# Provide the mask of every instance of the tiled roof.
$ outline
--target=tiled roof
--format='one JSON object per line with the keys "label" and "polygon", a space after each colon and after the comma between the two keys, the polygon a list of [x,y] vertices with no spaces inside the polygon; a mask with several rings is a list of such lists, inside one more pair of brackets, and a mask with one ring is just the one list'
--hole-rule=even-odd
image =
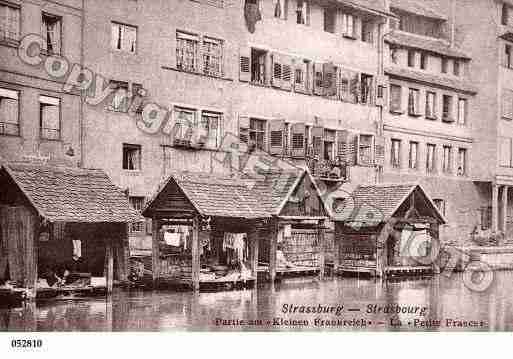
{"label": "tiled roof", "polygon": [[84,222],[97,223],[101,222],[124,223],[144,220],[138,212],[131,208],[127,199],[118,187],[114,186],[104,171],[63,167],[55,167],[39,165],[9,163],[3,167],[18,186],[41,216],[52,222]]}
{"label": "tiled roof", "polygon": [[294,187],[304,175],[310,175],[305,170],[299,169],[295,171],[269,172],[256,178],[237,178],[219,175],[190,172],[181,172],[172,174],[163,184],[152,199],[148,202],[143,214],[148,215],[152,208],[152,203],[163,190],[170,181],[175,181],[199,213],[203,215],[224,217],[253,219],[258,218],[267,218],[273,215],[278,215],[282,205]]}
{"label": "tiled roof", "polygon": [[[357,222],[364,222],[370,224],[376,224],[384,222],[393,216],[399,207],[408,197],[414,190],[419,189],[428,198],[426,194],[418,184],[378,184],[376,185],[360,185],[348,196],[337,205],[335,219],[340,221]],[[436,212],[435,215],[444,222],[443,216],[441,216],[437,209],[432,204],[432,209]]]}
{"label": "tiled roof", "polygon": [[345,4],[351,6],[351,5],[356,7],[370,10],[375,11],[386,14],[390,14],[388,9],[385,5],[385,0],[338,0],[340,4]]}
{"label": "tiled roof", "polygon": [[401,10],[418,15],[435,19],[443,20],[447,20],[448,17],[436,9],[426,4],[426,0],[391,0],[390,5],[391,9],[397,9]]}
{"label": "tiled roof", "polygon": [[395,67],[388,67],[384,70],[386,74],[392,77],[402,78],[426,84],[428,85],[442,87],[464,92],[475,94],[478,90],[472,84],[466,81],[455,78],[445,77],[439,76],[425,72],[411,70],[403,68]]}
{"label": "tiled roof", "polygon": [[446,40],[426,37],[398,30],[394,30],[385,36],[385,41],[390,44],[433,52],[440,55],[457,58],[466,59],[470,59],[470,56],[457,48],[451,46]]}

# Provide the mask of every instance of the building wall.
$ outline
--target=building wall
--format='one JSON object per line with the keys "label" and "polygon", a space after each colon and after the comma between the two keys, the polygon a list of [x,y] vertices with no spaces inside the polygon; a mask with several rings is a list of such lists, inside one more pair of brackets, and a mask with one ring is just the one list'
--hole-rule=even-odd
{"label": "building wall", "polygon": [[[18,48],[0,41],[0,88],[19,91],[19,136],[0,135],[0,157],[6,160],[37,160],[45,162],[77,166],[80,161],[80,101],[79,96],[63,91],[63,83],[66,77],[56,79],[49,76],[42,65],[38,66],[29,65],[23,62],[18,55]],[[8,2],[20,8],[20,38],[31,33],[40,34],[42,12],[60,16],[62,20],[62,55],[66,57],[70,63],[80,63],[81,55],[81,30],[82,16],[81,1],[75,0],[43,1],[24,1],[14,0]],[[39,128],[39,95],[61,98],[61,136],[60,140],[46,140],[41,138]],[[70,147],[73,151],[73,156],[68,155]]]}

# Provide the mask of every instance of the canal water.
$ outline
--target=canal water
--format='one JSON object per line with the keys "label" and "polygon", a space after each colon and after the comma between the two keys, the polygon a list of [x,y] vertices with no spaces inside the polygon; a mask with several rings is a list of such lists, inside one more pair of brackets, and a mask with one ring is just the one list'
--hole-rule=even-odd
{"label": "canal water", "polygon": [[[494,272],[495,277],[491,286],[483,292],[475,292],[465,286],[461,273],[455,273],[449,278],[442,275],[433,278],[394,282],[384,282],[379,280],[352,278],[329,278],[321,282],[313,278],[290,279],[274,284],[261,284],[257,289],[194,294],[190,292],[177,292],[170,290],[148,291],[130,291],[116,290],[109,302],[105,298],[68,301],[51,301],[46,303],[26,304],[17,308],[0,308],[0,331],[248,331],[268,331],[272,330],[293,331],[316,331],[325,330],[350,331],[513,331],[513,271]],[[332,308],[330,313],[317,313],[320,307],[322,311]]]}

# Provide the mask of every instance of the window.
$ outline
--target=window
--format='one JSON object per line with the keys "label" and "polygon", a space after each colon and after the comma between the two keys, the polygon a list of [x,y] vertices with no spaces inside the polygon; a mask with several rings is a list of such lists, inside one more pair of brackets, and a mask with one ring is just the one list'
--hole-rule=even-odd
{"label": "window", "polygon": [[426,118],[431,119],[436,119],[436,94],[433,92],[427,92],[426,95]]}
{"label": "window", "polygon": [[504,89],[502,95],[502,117],[509,120],[513,119],[513,92],[512,90]]}
{"label": "window", "polygon": [[127,82],[117,81],[111,80],[109,85],[113,90],[113,95],[112,100],[107,107],[108,110],[118,112],[122,112],[126,113],[129,109],[131,104],[131,100],[133,96],[135,96],[142,87],[140,84],[130,84]]}
{"label": "window", "polygon": [[395,168],[400,168],[400,162],[401,144],[401,140],[396,139],[392,139],[391,142],[391,166]]}
{"label": "window", "polygon": [[409,91],[408,100],[408,114],[412,116],[418,116],[419,114],[420,91],[417,89],[411,89],[410,87]]}
{"label": "window", "polygon": [[173,114],[175,122],[174,124],[172,137],[175,145],[184,146],[190,146],[192,139],[194,128],[197,122],[196,117],[197,111],[193,109],[177,107],[175,106],[173,109]]}
{"label": "window", "polygon": [[460,176],[465,176],[467,173],[467,149],[463,148],[459,148],[458,151],[458,166],[457,175]]}
{"label": "window", "polygon": [[461,125],[465,125],[466,124],[467,110],[467,100],[465,99],[460,98],[459,100],[458,98],[458,114],[457,123]]}
{"label": "window", "polygon": [[407,57],[408,57],[407,61],[408,67],[415,67],[415,51],[411,50],[408,50]]}
{"label": "window", "polygon": [[443,99],[442,97],[443,102],[443,106],[442,120],[445,122],[453,122],[452,113],[453,100],[452,96],[448,95],[443,95]]}
{"label": "window", "polygon": [[424,52],[421,53],[420,65],[421,69],[426,70],[428,65],[428,55]]}
{"label": "window", "polygon": [[204,136],[204,138],[199,140],[205,143],[205,147],[215,149],[219,147],[221,138],[221,128],[222,114],[218,113],[206,111],[202,111],[202,116],[200,126],[200,136]]}
{"label": "window", "polygon": [[223,72],[222,63],[223,65],[223,41],[208,37],[203,37],[203,72],[208,75],[219,77],[222,76]]}
{"label": "window", "polygon": [[324,8],[324,31],[327,32],[331,33],[335,33],[336,16],[337,12],[336,9],[330,8]]}
{"label": "window", "polygon": [[17,43],[19,39],[20,27],[20,10],[18,6],[8,4],[1,2],[0,5],[0,41],[12,42]]}
{"label": "window", "polygon": [[461,71],[460,66],[460,62],[456,60],[454,60],[453,65],[453,73],[455,76],[459,76]]}
{"label": "window", "polygon": [[304,0],[298,0],[297,3],[296,16],[296,20],[297,24],[301,24],[308,25],[309,23],[309,5],[308,1]]}
{"label": "window", "polygon": [[507,4],[503,3],[502,5],[501,14],[501,24],[504,25],[508,25],[509,15],[509,7]]}
{"label": "window", "polygon": [[60,99],[52,97],[44,96],[39,96],[40,114],[40,134],[41,138],[51,140],[56,140],[60,139],[61,134],[60,123]]}
{"label": "window", "polygon": [[373,80],[373,76],[371,75],[363,74],[362,72],[361,77],[361,103],[366,104],[370,104],[373,102],[372,99]]}
{"label": "window", "polygon": [[12,90],[0,88],[0,135],[20,135],[19,120],[19,92]]}
{"label": "window", "polygon": [[359,144],[358,153],[359,159],[358,164],[361,165],[368,166],[373,164],[373,151],[374,145],[373,147],[374,140],[373,135],[368,135],[361,134],[359,137]]}
{"label": "window", "polygon": [[267,51],[260,50],[256,49],[251,49],[251,81],[254,83],[263,85],[266,84],[266,63]]}
{"label": "window", "polygon": [[343,27],[342,32],[343,36],[353,38],[355,38],[355,18],[353,15],[349,14],[343,14]]}
{"label": "window", "polygon": [[373,39],[374,25],[371,21],[366,21],[362,20],[361,31],[361,38],[363,42],[372,43],[373,43]]}
{"label": "window", "polygon": [[440,213],[445,217],[446,214],[445,209],[445,201],[442,199],[433,199],[433,202],[437,208]]}
{"label": "window", "polygon": [[42,16],[42,33],[41,35],[43,39],[42,51],[48,54],[61,54],[61,30],[62,18],[57,16],[52,15],[43,13]]}
{"label": "window", "polygon": [[122,166],[124,170],[141,170],[141,146],[132,144],[123,144],[123,159]]}
{"label": "window", "polygon": [[[137,197],[133,196],[135,197],[129,197],[129,202],[133,209],[134,209],[139,212],[141,212],[144,206],[144,202],[145,198],[143,197]],[[144,232],[145,230],[145,223],[146,222],[143,221],[139,222],[133,222],[129,224],[129,233],[137,233]]]}
{"label": "window", "polygon": [[251,118],[250,121],[249,135],[250,143],[255,144],[256,148],[260,150],[264,150],[265,148],[266,121],[258,119]]}
{"label": "window", "polygon": [[177,45],[176,46],[176,64],[177,68],[184,71],[197,72],[199,69],[198,55],[199,53],[199,37],[196,35],[190,34],[183,32],[177,31],[176,36]]}
{"label": "window", "polygon": [[492,208],[493,207],[490,206],[486,207],[482,207],[479,209],[481,216],[481,228],[482,230],[486,230],[490,228],[492,223]]}
{"label": "window", "polygon": [[325,129],[324,132],[324,157],[323,155],[324,160],[334,160],[335,149],[335,145],[336,131],[332,130]]}
{"label": "window", "polygon": [[442,172],[446,173],[450,173],[452,168],[452,148],[449,146],[445,145],[444,144],[443,149]]}
{"label": "window", "polygon": [[443,73],[447,73],[448,71],[448,59],[446,58],[442,58],[441,63],[441,72]]}
{"label": "window", "polygon": [[512,138],[504,137],[500,137],[499,140],[499,165],[502,167],[513,167],[512,152]]}
{"label": "window", "polygon": [[426,172],[429,173],[434,173],[436,170],[436,145],[432,144],[427,144],[426,163]]}
{"label": "window", "polygon": [[505,44],[504,49],[504,53],[503,66],[508,67],[506,68],[511,68],[513,67],[512,60],[512,46],[509,44]]}
{"label": "window", "polygon": [[137,28],[133,26],[112,22],[111,26],[112,32],[112,48],[121,51],[131,53],[136,53]]}
{"label": "window", "polygon": [[402,90],[401,86],[391,84],[390,87],[390,111],[396,113],[401,113],[402,108],[401,110],[402,104],[401,105],[402,94]]}
{"label": "window", "polygon": [[418,143],[416,142],[410,142],[409,145],[409,168],[412,169],[417,169],[418,167]]}
{"label": "window", "polygon": [[287,17],[288,4],[288,0],[274,0],[274,17],[277,18],[285,20]]}

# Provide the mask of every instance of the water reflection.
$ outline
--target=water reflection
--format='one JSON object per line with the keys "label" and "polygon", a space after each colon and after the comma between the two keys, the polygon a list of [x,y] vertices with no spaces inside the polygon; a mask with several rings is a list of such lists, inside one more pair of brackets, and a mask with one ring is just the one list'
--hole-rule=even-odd
{"label": "water reflection", "polygon": [[[321,282],[315,279],[292,279],[274,284],[262,284],[259,289],[197,294],[187,292],[161,291],[115,291],[111,300],[99,299],[76,301],[55,301],[35,304],[26,304],[19,308],[0,309],[0,331],[127,331],[218,330],[334,330],[343,331],[358,330],[391,331],[428,330],[513,331],[513,305],[511,295],[513,284],[513,271],[497,272],[491,288],[484,292],[473,292],[464,285],[460,274],[453,274],[451,278],[440,276],[428,279],[397,282],[357,278],[329,279]],[[285,303],[294,306],[336,306],[343,305],[345,309],[341,316],[330,314],[281,313]],[[428,309],[423,317],[415,313],[366,313],[368,307],[381,308],[395,304]],[[476,328],[446,327],[446,319],[451,319],[454,325],[458,320],[484,322],[485,326]],[[299,321],[308,320],[310,326],[294,325],[270,326],[265,321],[273,322],[273,318]],[[314,326],[315,317],[321,320],[346,320],[346,327]],[[246,325],[216,326],[216,318],[232,324],[260,319],[263,324],[258,326]],[[419,324],[416,328],[411,325],[416,319]],[[443,326],[433,325],[439,320]],[[419,320],[424,322],[426,326],[420,326]],[[360,311],[346,311],[349,309],[360,309]]]}

